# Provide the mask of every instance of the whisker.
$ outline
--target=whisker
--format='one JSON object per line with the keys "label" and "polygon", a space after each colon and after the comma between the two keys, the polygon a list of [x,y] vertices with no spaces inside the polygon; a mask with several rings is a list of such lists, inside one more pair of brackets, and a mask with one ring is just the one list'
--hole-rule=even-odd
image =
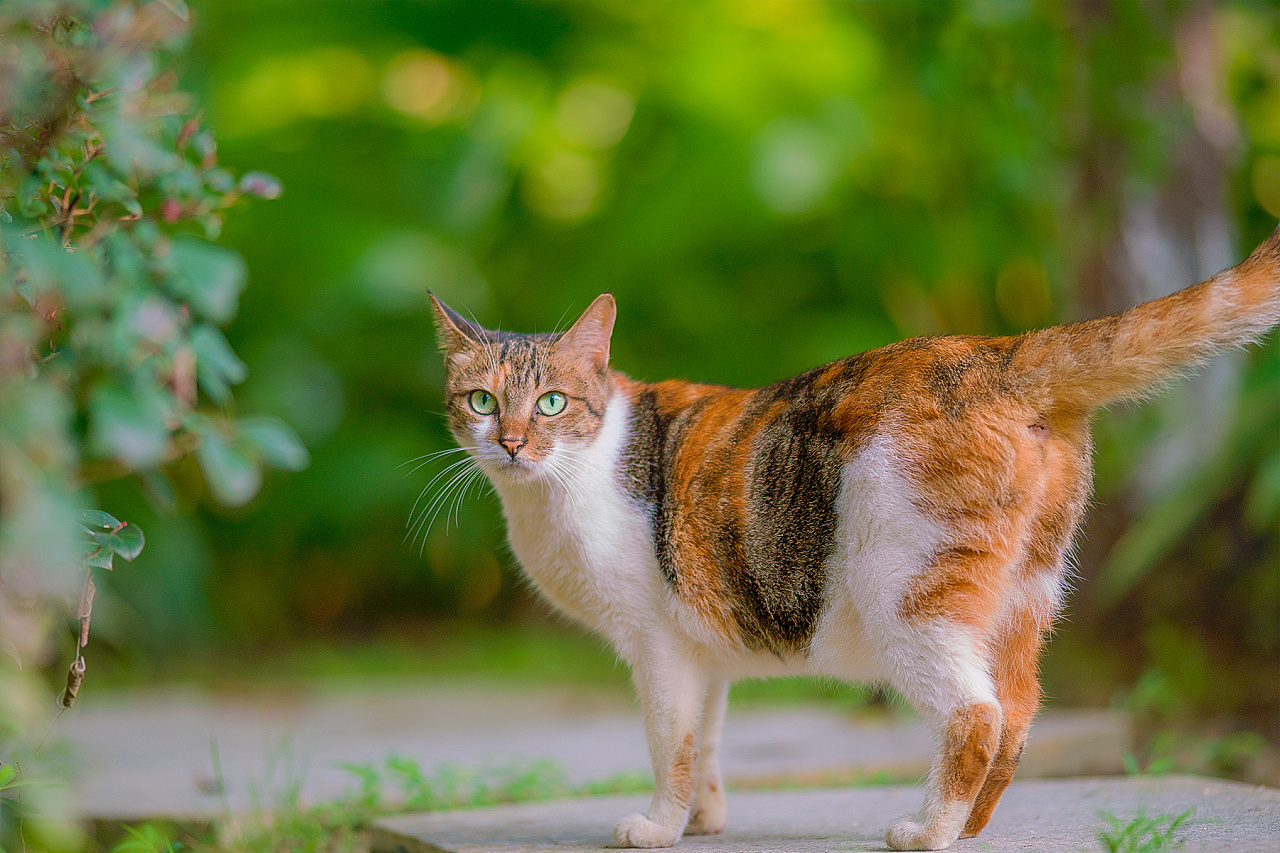
{"label": "whisker", "polygon": [[468,449],[461,447],[454,447],[432,453],[426,454],[407,461],[398,466],[396,470],[412,463],[419,462],[416,466],[406,473],[403,477],[407,477],[432,461],[440,457],[456,453],[465,453]]}
{"label": "whisker", "polygon": [[458,471],[443,485],[439,491],[432,495],[428,501],[423,507],[422,511],[412,518],[411,537],[411,542],[417,541],[420,532],[423,536],[423,547],[425,548],[426,537],[429,533],[429,528],[426,524],[432,510],[458,481],[470,472],[465,467],[462,471]]}
{"label": "whisker", "polygon": [[[441,472],[423,489],[415,503],[406,524],[407,530],[404,542],[411,543],[415,541],[431,508],[441,499],[460,478],[468,474],[469,470],[465,467],[460,471],[455,472],[440,491],[430,497],[424,506],[421,513],[417,513],[417,507],[434,483],[447,473],[449,469]],[[455,468],[466,463],[474,461],[468,458],[452,464],[449,468]],[[425,548],[426,537],[424,532],[423,547]]]}
{"label": "whisker", "polygon": [[480,481],[488,481],[482,470],[477,467],[472,473],[472,475],[454,500],[453,514],[455,529],[460,528],[460,517],[461,507],[466,500],[473,485]]}
{"label": "whisker", "polygon": [[426,485],[420,493],[418,498],[411,509],[406,527],[411,526],[414,515],[423,496],[430,490],[433,485],[452,470],[473,460],[468,456],[461,460],[456,461],[447,466],[435,475]]}
{"label": "whisker", "polygon": [[[449,481],[432,499],[424,509],[419,520],[420,526],[430,513],[432,520],[455,490],[459,487],[460,483],[467,481],[475,472],[480,470],[477,465],[472,468],[465,468],[455,474]],[[427,524],[425,533],[429,531],[431,525]]]}
{"label": "whisker", "polygon": [[567,318],[569,314],[569,309],[566,307],[557,323],[552,330],[552,334],[560,334]]}
{"label": "whisker", "polygon": [[[465,485],[473,472],[469,470],[464,470],[450,481],[448,485],[423,513],[423,518],[426,522],[422,529],[422,545],[420,549],[420,556],[425,550],[425,545],[431,529],[442,508],[447,505],[447,501],[454,492],[460,488],[460,484]],[[427,512],[431,513],[428,521]]]}

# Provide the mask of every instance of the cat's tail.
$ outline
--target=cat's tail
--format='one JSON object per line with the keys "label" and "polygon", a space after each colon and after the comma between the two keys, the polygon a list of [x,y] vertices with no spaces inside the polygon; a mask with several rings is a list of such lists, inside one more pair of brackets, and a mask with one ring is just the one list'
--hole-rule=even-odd
{"label": "cat's tail", "polygon": [[1087,410],[1148,392],[1153,386],[1205,361],[1219,351],[1253,342],[1280,321],[1280,226],[1246,260],[1204,282],[1113,316],[1026,333],[1014,357],[1014,368],[1033,386],[1048,390],[1056,407]]}

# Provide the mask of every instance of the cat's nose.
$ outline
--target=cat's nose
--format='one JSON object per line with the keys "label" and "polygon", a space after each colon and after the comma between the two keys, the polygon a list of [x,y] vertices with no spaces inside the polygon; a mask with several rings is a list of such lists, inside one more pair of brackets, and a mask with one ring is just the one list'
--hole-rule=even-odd
{"label": "cat's nose", "polygon": [[499,443],[504,446],[512,459],[515,459],[519,450],[528,442],[523,438],[501,438]]}

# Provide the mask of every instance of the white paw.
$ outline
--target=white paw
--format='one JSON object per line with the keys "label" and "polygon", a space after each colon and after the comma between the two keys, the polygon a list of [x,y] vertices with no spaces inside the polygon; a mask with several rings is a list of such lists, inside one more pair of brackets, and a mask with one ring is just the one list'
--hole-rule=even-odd
{"label": "white paw", "polygon": [[727,823],[727,802],[723,790],[712,791],[704,788],[699,794],[692,807],[689,821],[684,832],[688,835],[706,835],[717,834],[723,831]]}
{"label": "white paw", "polygon": [[615,827],[614,833],[616,841],[623,847],[642,848],[655,848],[672,847],[681,836],[680,828],[671,829],[659,825],[643,815],[636,813],[623,818]]}
{"label": "white paw", "polygon": [[955,839],[939,837],[939,833],[920,823],[913,817],[903,817],[891,824],[886,833],[886,843],[891,849],[903,851],[942,850],[949,846]]}

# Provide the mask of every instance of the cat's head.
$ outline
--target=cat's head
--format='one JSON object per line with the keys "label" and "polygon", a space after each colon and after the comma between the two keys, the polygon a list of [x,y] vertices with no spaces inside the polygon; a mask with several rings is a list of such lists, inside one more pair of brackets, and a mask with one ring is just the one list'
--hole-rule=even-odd
{"label": "cat's head", "polygon": [[611,386],[608,374],[609,343],[616,313],[614,298],[608,293],[598,296],[567,332],[546,334],[519,334],[487,330],[457,314],[432,296],[438,342],[445,355],[447,416],[453,436],[470,451],[489,476],[520,480],[555,474],[547,469],[557,455],[570,457],[593,441],[602,426]]}

